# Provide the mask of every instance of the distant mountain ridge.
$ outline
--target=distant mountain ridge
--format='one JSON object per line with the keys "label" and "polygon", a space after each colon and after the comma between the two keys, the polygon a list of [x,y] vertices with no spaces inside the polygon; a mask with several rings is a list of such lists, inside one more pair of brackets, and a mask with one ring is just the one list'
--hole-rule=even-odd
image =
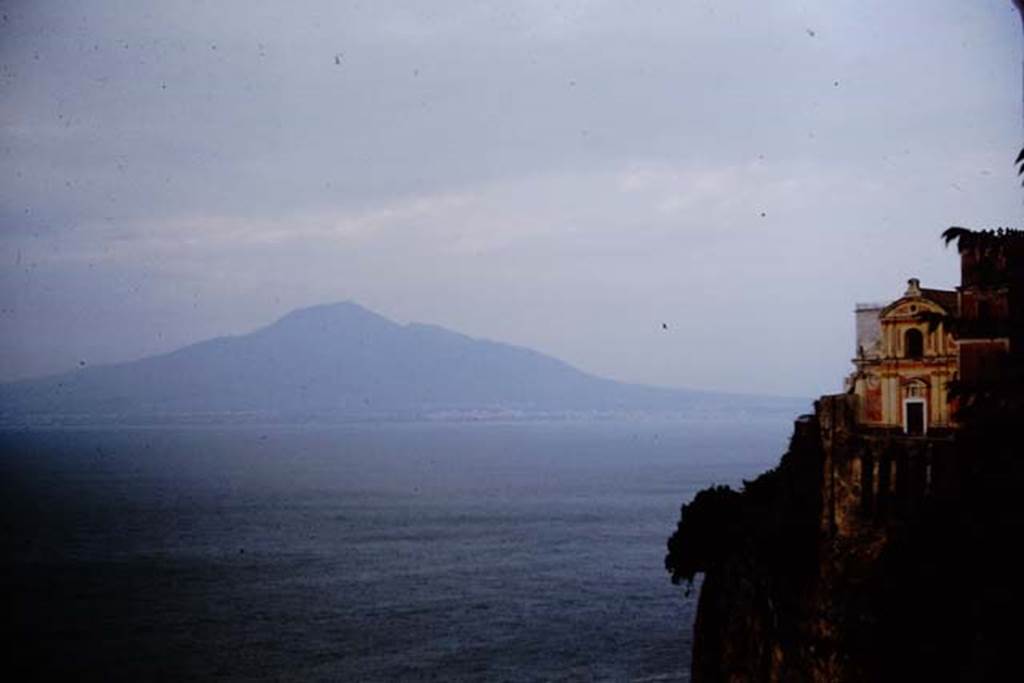
{"label": "distant mountain ridge", "polygon": [[138,420],[239,419],[330,420],[482,415],[534,415],[580,413],[651,412],[689,413],[712,410],[795,411],[797,400],[739,396],[625,384],[589,375],[557,359],[526,348],[470,337],[435,326],[416,323],[401,325],[350,302],[299,309],[252,333],[203,341],[169,353],[115,365],[89,367],[54,376],[0,385],[0,417],[5,423],[56,417],[83,420]]}

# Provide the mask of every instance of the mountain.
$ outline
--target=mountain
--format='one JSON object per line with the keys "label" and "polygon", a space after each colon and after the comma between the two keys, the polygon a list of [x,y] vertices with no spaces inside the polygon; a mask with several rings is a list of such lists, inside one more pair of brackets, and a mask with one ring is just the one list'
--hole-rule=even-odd
{"label": "mountain", "polygon": [[212,339],[163,355],[122,364],[84,368],[61,375],[0,385],[0,417],[5,423],[55,418],[94,419],[338,419],[456,415],[482,411],[492,414],[534,414],[637,411],[682,412],[729,410],[798,410],[794,400],[735,396],[624,384],[588,375],[561,361],[525,348],[471,338],[436,326],[395,323],[351,302],[300,309],[250,334]]}

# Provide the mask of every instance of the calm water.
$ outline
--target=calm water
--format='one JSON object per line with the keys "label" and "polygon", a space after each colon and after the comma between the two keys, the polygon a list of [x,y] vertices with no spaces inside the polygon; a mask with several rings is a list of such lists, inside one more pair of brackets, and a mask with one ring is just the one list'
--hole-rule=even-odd
{"label": "calm water", "polygon": [[662,565],[666,538],[675,526],[679,504],[710,483],[735,483],[774,464],[785,447],[791,424],[778,421],[740,424],[620,423],[360,426],[310,429],[258,428],[11,431],[0,433],[0,481],[5,577],[16,663],[30,674],[109,680],[198,679],[257,680],[687,680],[694,600],[669,582]]}

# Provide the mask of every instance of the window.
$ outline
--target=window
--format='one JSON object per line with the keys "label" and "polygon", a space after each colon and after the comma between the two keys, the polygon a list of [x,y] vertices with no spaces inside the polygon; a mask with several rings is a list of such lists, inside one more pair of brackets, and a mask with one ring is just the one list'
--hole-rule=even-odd
{"label": "window", "polygon": [[923,354],[924,341],[922,333],[916,329],[910,329],[905,333],[904,344],[905,357],[910,358],[921,358]]}
{"label": "window", "polygon": [[987,299],[979,299],[977,305],[977,318],[981,321],[990,321],[992,318],[992,309],[991,302]]}

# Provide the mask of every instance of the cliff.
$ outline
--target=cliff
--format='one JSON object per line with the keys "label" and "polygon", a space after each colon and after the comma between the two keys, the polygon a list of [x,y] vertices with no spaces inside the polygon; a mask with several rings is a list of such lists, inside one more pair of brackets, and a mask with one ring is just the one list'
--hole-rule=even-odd
{"label": "cliff", "polygon": [[854,395],[823,396],[812,414],[797,421],[789,449],[777,467],[735,492],[721,487],[704,491],[683,509],[677,530],[670,539],[666,565],[677,583],[704,574],[695,627],[693,681],[990,680],[1016,662],[1016,629],[1004,625],[1024,608],[1019,580],[1023,568],[1015,548],[1024,525],[1017,497],[1023,480],[1017,436],[1019,403],[975,417],[970,428],[942,438],[917,438],[859,429],[854,421]]}

